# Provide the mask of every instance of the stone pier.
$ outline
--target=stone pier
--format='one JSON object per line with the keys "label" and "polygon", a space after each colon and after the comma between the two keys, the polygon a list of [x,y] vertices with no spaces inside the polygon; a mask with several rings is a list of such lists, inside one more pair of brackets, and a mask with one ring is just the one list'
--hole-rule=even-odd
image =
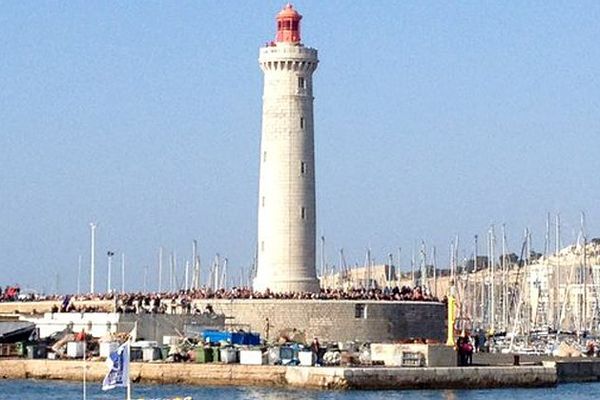
{"label": "stone pier", "polygon": [[[513,387],[545,387],[557,385],[557,370],[555,365],[530,366],[409,368],[395,367],[318,367],[254,366],[234,364],[145,363],[132,363],[130,369],[133,382],[165,384],[253,386],[283,386],[322,389],[439,389],[460,388],[471,389]],[[0,361],[0,379],[40,379],[82,381],[83,361],[9,359]],[[87,379],[91,382],[101,382],[106,372],[106,364],[100,361],[87,361]]]}

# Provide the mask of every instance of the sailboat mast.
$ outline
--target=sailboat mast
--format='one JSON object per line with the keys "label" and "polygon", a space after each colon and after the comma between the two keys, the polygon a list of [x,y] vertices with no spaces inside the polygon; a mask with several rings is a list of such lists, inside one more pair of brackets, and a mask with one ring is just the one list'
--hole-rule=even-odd
{"label": "sailboat mast", "polygon": [[[554,311],[555,315],[555,329],[560,330],[561,318],[561,301],[560,297],[561,265],[561,243],[560,220],[560,213],[557,213],[555,220],[555,254],[556,258],[555,275],[556,275],[555,284],[556,301],[555,303],[556,307]],[[563,298],[563,302],[567,302],[566,298]],[[566,292],[566,286],[565,288],[565,294]]]}
{"label": "sailboat mast", "polygon": [[527,303],[525,303],[530,305],[526,309],[528,312],[528,316],[527,320],[528,325],[525,331],[531,331],[531,319],[532,315],[531,302],[531,288],[528,282],[530,282],[531,271],[530,270],[531,259],[532,249],[532,236],[529,228],[526,228],[526,246],[527,250],[526,255],[525,281]]}
{"label": "sailboat mast", "polygon": [[428,293],[429,290],[427,282],[428,276],[426,269],[426,252],[425,243],[426,242],[422,241],[421,246],[421,261],[420,280],[420,284],[422,291],[423,294]]}
{"label": "sailboat mast", "polygon": [[371,251],[370,246],[367,250],[367,289],[369,290],[371,289],[372,279],[372,262]]}
{"label": "sailboat mast", "polygon": [[[200,255],[197,255],[195,261],[195,266],[196,274],[194,284],[196,290],[201,288],[201,260]],[[250,276],[248,278],[250,281]]]}
{"label": "sailboat mast", "polygon": [[581,232],[583,239],[582,267],[583,291],[583,322],[584,332],[587,331],[588,313],[588,301],[587,297],[588,285],[587,255],[587,238],[585,230],[585,216],[584,212],[581,212]]}
{"label": "sailboat mast", "polygon": [[550,222],[551,216],[549,211],[546,216],[545,237],[545,244],[543,260],[544,271],[543,274],[546,278],[547,286],[547,296],[549,304],[549,313],[546,313],[546,322],[549,327],[554,325],[555,314],[554,314],[556,299],[554,288],[555,287],[554,282],[557,278],[551,263],[550,262]]}
{"label": "sailboat mast", "polygon": [[436,257],[437,259],[436,252],[436,248],[434,245],[432,248],[432,258],[433,278],[433,294],[436,299],[438,294],[437,289],[437,266]]}
{"label": "sailboat mast", "polygon": [[399,279],[400,281],[402,275],[401,268],[401,247],[398,247],[397,263],[394,273],[395,271],[395,286],[399,286]]}
{"label": "sailboat mast", "polygon": [[185,262],[184,281],[185,287],[185,291],[188,291],[189,289],[189,261],[186,260]]}
{"label": "sailboat mast", "polygon": [[82,261],[82,257],[80,254],[78,257],[78,264],[77,283],[77,293],[79,296],[81,288],[80,286],[81,280]]}
{"label": "sailboat mast", "polygon": [[390,283],[392,275],[393,261],[393,255],[394,254],[390,253],[388,255],[389,260],[389,264],[387,269],[385,270],[386,286],[386,287],[390,287]]}
{"label": "sailboat mast", "polygon": [[506,249],[506,237],[505,224],[502,224],[502,255],[501,259],[502,279],[502,328],[506,333],[507,329],[507,303],[508,299],[507,280]]}
{"label": "sailboat mast", "polygon": [[545,240],[544,255],[546,258],[549,254],[550,242],[550,214],[548,211],[546,221]]}
{"label": "sailboat mast", "polygon": [[174,291],[174,280],[175,268],[174,263],[175,263],[174,259],[174,255],[175,254],[171,253],[170,262],[170,267],[169,272],[170,270],[169,277],[169,291],[172,292]]}
{"label": "sailboat mast", "polygon": [[[474,303],[474,315],[477,315],[477,321],[481,324],[483,320],[483,290],[481,290],[481,298],[480,304],[477,303],[479,299],[477,295],[477,282],[474,278],[474,296],[473,295]],[[474,277],[481,280],[482,286],[484,282],[482,275],[477,273],[478,267],[478,235],[474,235],[474,264],[473,271]]]}
{"label": "sailboat mast", "polygon": [[215,291],[219,290],[219,275],[220,261],[220,257],[218,253],[217,252],[215,259],[214,266],[213,270],[214,270],[213,274],[214,284],[214,289]]}
{"label": "sailboat mast", "polygon": [[161,293],[162,291],[162,279],[163,259],[163,247],[161,246],[159,247],[158,266],[158,292]]}
{"label": "sailboat mast", "polygon": [[495,283],[496,279],[495,268],[495,236],[494,225],[492,225],[490,229],[490,272],[491,276],[490,287],[491,307],[490,318],[490,328],[494,333],[495,329],[496,304],[495,291]]}
{"label": "sailboat mast", "polygon": [[223,267],[222,274],[220,284],[220,288],[226,289],[227,287],[227,273],[228,259],[226,256],[223,263]]}
{"label": "sailboat mast", "polygon": [[321,234],[321,240],[320,269],[320,273],[321,277],[325,277],[325,236]]}
{"label": "sailboat mast", "polygon": [[455,277],[455,256],[454,243],[452,240],[450,243],[450,281],[454,283]]}
{"label": "sailboat mast", "polygon": [[415,245],[417,244],[413,244],[412,254],[411,259],[411,286],[413,289],[416,285],[415,276]]}
{"label": "sailboat mast", "polygon": [[339,251],[339,272],[337,281],[342,289],[345,289],[347,285],[347,279],[348,279],[346,267],[344,257],[343,249],[342,247]]}
{"label": "sailboat mast", "polygon": [[191,266],[192,270],[191,289],[193,290],[197,290],[198,288],[198,275],[197,254],[197,240],[194,239],[192,242],[192,264]]}

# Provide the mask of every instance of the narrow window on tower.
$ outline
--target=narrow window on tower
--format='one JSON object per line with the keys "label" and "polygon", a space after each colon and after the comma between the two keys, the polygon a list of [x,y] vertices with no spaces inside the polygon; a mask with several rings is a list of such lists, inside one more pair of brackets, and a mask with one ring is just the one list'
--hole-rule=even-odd
{"label": "narrow window on tower", "polygon": [[300,128],[303,129],[304,129],[304,118],[302,117],[300,117]]}
{"label": "narrow window on tower", "polygon": [[306,212],[305,207],[301,207],[301,217],[303,220],[306,219]]}
{"label": "narrow window on tower", "polygon": [[306,170],[306,166],[305,162],[301,162],[300,171],[301,169],[301,174],[305,174]]}
{"label": "narrow window on tower", "polygon": [[298,77],[298,88],[300,89],[304,89],[306,88],[306,84],[305,79],[304,77]]}
{"label": "narrow window on tower", "polygon": [[267,153],[265,150],[263,153],[263,162],[266,162],[267,158]]}
{"label": "narrow window on tower", "polygon": [[261,241],[261,251],[264,251],[265,247],[264,241]]}
{"label": "narrow window on tower", "polygon": [[355,304],[355,318],[359,319],[363,319],[367,317],[366,309],[366,305],[364,304]]}
{"label": "narrow window on tower", "polygon": [[263,196],[261,200],[261,204],[263,208],[265,205],[265,196]]}

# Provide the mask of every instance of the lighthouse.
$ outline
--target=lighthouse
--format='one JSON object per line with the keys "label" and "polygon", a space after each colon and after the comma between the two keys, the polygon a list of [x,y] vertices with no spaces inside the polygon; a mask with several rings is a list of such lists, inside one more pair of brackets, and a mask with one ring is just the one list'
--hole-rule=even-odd
{"label": "lighthouse", "polygon": [[262,126],[260,153],[260,176],[259,180],[257,266],[254,289],[262,291],[268,289],[275,292],[289,292],[296,291],[319,292],[319,284],[316,274],[316,213],[313,108],[313,84],[312,76],[318,65],[317,50],[304,46],[301,42],[300,24],[302,17],[289,3],[276,16],[277,30],[275,41],[269,43],[260,49],[259,63],[264,75]]}

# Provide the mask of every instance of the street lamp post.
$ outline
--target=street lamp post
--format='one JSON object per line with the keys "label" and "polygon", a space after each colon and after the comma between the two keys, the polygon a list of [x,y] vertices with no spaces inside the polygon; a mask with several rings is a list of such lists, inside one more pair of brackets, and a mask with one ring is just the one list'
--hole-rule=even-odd
{"label": "street lamp post", "polygon": [[90,223],[91,233],[91,240],[90,263],[90,293],[95,293],[95,279],[94,281],[95,273],[95,234],[97,223]]}
{"label": "street lamp post", "polygon": [[110,293],[111,291],[111,281],[112,261],[112,257],[113,257],[115,253],[111,251],[109,251],[107,252],[108,260],[108,265],[107,284],[107,293]]}

